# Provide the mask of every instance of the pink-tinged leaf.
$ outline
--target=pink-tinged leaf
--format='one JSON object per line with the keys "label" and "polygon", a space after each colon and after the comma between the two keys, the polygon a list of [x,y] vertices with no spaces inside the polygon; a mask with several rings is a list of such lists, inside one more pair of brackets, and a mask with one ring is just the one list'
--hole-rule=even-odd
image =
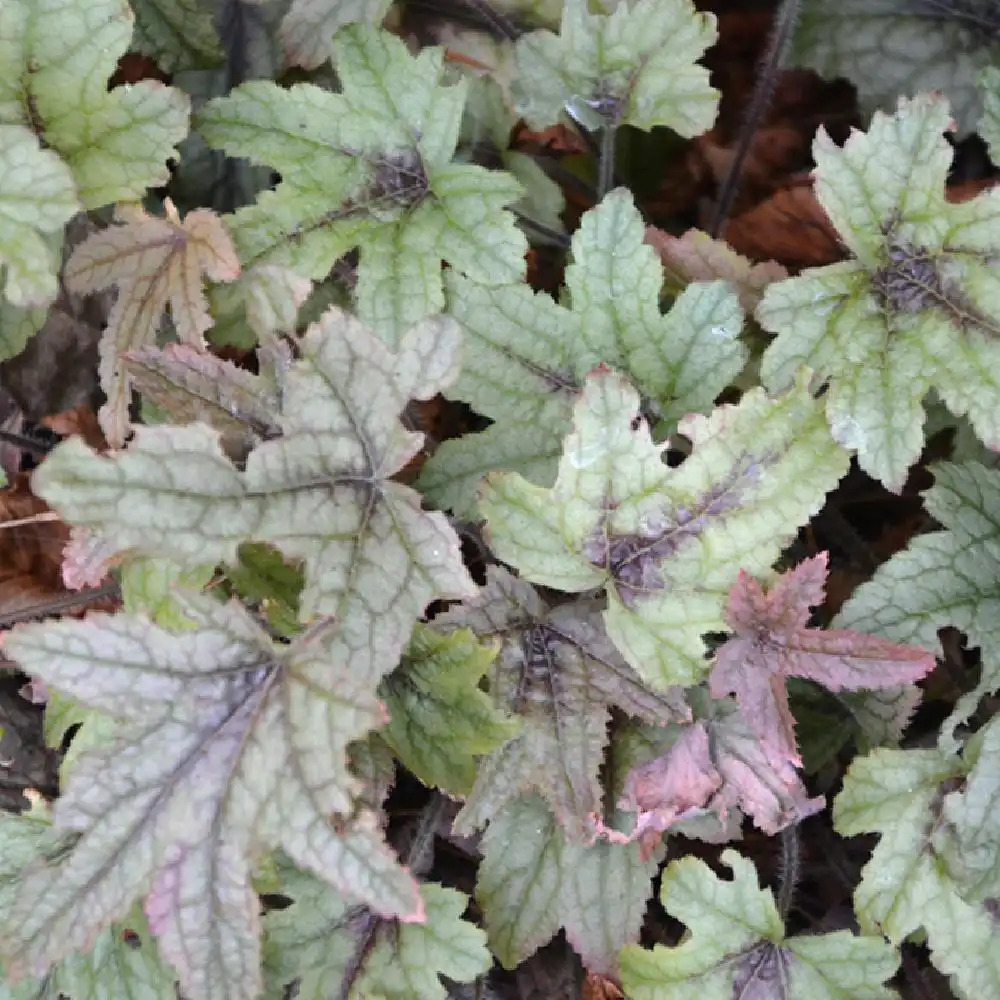
{"label": "pink-tinged leaf", "polygon": [[807,627],[811,607],[823,601],[828,555],[821,553],[784,574],[766,594],[756,579],[742,571],[731,591],[726,621],[736,635],[718,650],[709,682],[710,692],[715,699],[734,692],[743,715],[776,759],[800,764],[794,733],[794,720],[788,705],[786,678],[795,676],[815,681],[833,691],[884,688],[918,681],[934,667],[934,655],[924,650],[848,630],[826,630]]}
{"label": "pink-tinged leaf", "polygon": [[687,819],[712,812],[724,823],[735,808],[752,817],[757,826],[770,835],[824,808],[824,798],[810,798],[791,764],[770,758],[738,712],[723,710],[719,717],[691,725],[667,753],[633,770],[628,776],[619,806],[638,815],[632,838],[641,839],[647,850],[655,845],[659,833]]}

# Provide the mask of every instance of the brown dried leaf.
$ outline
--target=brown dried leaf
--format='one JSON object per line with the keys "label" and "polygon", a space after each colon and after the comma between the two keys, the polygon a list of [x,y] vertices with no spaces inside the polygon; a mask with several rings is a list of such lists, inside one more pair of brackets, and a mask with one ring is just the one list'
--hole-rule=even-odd
{"label": "brown dried leaf", "polygon": [[118,218],[128,220],[93,235],[75,249],[64,270],[65,286],[76,293],[91,292],[117,285],[118,296],[100,344],[100,383],[109,400],[100,411],[100,423],[112,447],[122,447],[129,429],[128,414],[130,379],[120,366],[123,353],[152,343],[168,305],[180,340],[196,348],[204,347],[203,334],[213,323],[202,286],[204,276],[216,281],[233,281],[240,275],[240,264],[233,244],[217,215],[206,208],[189,212],[182,223],[170,200],[166,200],[166,218],[157,218],[135,208],[124,209]]}

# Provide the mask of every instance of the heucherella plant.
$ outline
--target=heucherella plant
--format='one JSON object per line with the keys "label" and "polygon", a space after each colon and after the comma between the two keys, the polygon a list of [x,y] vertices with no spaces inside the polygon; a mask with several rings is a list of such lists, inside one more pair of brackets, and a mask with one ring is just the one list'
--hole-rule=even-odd
{"label": "heucherella plant", "polygon": [[948,103],[939,96],[927,95],[901,102],[895,115],[876,113],[867,134],[854,133],[839,149],[821,129],[814,143],[817,196],[853,256],[848,261],[814,269],[769,287],[756,312],[761,325],[778,335],[765,352],[760,376],[772,392],[789,387],[801,365],[809,365],[828,386],[825,409],[835,440],[856,452],[860,466],[895,492],[900,490],[923,444],[923,399],[933,387],[952,414],[966,415],[986,446],[1000,448],[1000,277],[995,270],[1000,241],[995,232],[1000,214],[1000,191],[993,189],[958,205],[946,201],[944,185],[953,154],[943,134],[949,129]]}
{"label": "heucherella plant", "polygon": [[[846,260],[804,272],[737,247],[739,226],[694,231],[718,180],[717,217],[758,148],[715,113],[746,103],[725,63],[745,23],[717,3],[718,20],[686,0],[471,0],[462,11],[367,0],[0,0],[0,461],[12,486],[0,499],[3,566],[0,811],[0,1000],[433,1000],[477,996],[621,996],[630,1000],[889,1000],[933,989],[956,1000],[1000,999],[997,935],[1000,892],[1000,631],[996,611],[1000,570],[1000,187],[959,202],[949,189],[951,106],[961,137],[976,123],[994,162],[1000,145],[1000,23],[991,0],[806,2],[797,52],[853,76],[865,104],[886,88],[911,93],[837,146],[822,129],[814,141],[816,197],[843,239]],[[873,81],[870,25],[908,50]],[[908,85],[917,44],[944,97]],[[815,26],[862,17],[851,45]],[[51,447],[34,428],[41,418],[64,440]],[[986,163],[970,142],[960,163]]]}
{"label": "heucherella plant", "polygon": [[232,218],[232,233],[244,265],[282,264],[309,278],[322,278],[345,252],[357,246],[360,254],[356,295],[359,315],[393,348],[411,324],[444,307],[441,260],[475,280],[493,284],[517,281],[522,276],[525,241],[505,207],[519,198],[523,189],[513,177],[472,164],[452,162],[467,92],[464,82],[442,87],[442,50],[429,48],[414,59],[399,39],[368,25],[351,25],[335,36],[333,58],[344,88],[339,95],[305,83],[285,91],[269,81],[251,81],[207,105],[197,117],[197,128],[210,144],[280,170],[282,182]]}

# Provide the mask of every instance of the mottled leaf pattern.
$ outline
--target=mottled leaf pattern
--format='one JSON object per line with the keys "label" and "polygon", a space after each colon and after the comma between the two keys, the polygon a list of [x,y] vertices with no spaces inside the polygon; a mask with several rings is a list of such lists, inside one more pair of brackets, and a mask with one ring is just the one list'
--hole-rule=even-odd
{"label": "mottled leaf pattern", "polygon": [[653,443],[634,389],[606,368],[592,373],[574,412],[574,430],[566,439],[555,486],[550,489],[532,485],[516,474],[493,473],[484,484],[481,503],[489,542],[498,557],[514,566],[529,581],[571,592],[605,586],[609,601],[604,617],[609,636],[638,674],[655,686],[695,683],[705,672],[703,633],[722,630],[727,593],[740,570],[765,573],[785,543],[821,504],[824,495],[846,470],[846,455],[832,442],[819,406],[803,383],[774,401],[758,390],[746,393],[738,405],[718,407],[710,418],[691,416],[679,428],[693,443],[693,454],[677,469],[668,468],[661,457],[666,446]]}

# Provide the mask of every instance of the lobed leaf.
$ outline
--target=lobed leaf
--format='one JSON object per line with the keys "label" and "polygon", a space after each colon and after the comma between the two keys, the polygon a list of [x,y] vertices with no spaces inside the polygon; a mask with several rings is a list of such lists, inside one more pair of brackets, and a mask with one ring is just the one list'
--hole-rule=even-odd
{"label": "lobed leaf", "polygon": [[950,126],[948,104],[939,96],[926,94],[901,102],[895,115],[875,113],[868,134],[855,133],[838,149],[821,128],[814,143],[817,196],[855,258],[770,285],[756,312],[761,325],[778,335],[763,355],[761,378],[772,392],[790,387],[798,369],[805,364],[827,383],[826,409],[833,436],[842,446],[856,450],[860,467],[898,493],[923,444],[923,399],[933,387],[952,414],[967,415],[979,438],[990,448],[1000,441],[1000,327],[994,318],[1000,311],[1000,280],[992,263],[1000,245],[1000,191],[992,189],[961,205],[945,201],[945,181],[953,153],[943,134]]}
{"label": "lobed leaf", "polygon": [[629,375],[648,401],[648,409],[674,429],[679,418],[692,411],[706,411],[746,363],[746,350],[738,338],[743,318],[735,296],[723,282],[693,285],[682,293],[665,316],[659,304],[663,275],[654,251],[644,243],[642,219],[626,189],[616,189],[584,215],[571,243],[573,261],[566,270],[567,305],[561,305],[523,285],[488,288],[457,277],[447,282],[450,309],[466,330],[464,367],[451,393],[497,423],[478,436],[444,442],[429,461],[419,483],[432,499],[466,517],[473,517],[475,490],[484,474],[499,468],[517,472],[549,485],[555,474],[562,437],[569,425],[573,402],[590,369],[603,361]]}
{"label": "lobed leaf", "polygon": [[278,169],[283,179],[276,189],[234,215],[231,228],[244,265],[278,264],[315,280],[326,276],[336,259],[356,246],[360,253],[357,292],[358,314],[393,348],[407,327],[444,306],[440,261],[480,282],[499,285],[520,279],[526,243],[504,207],[520,197],[520,186],[510,175],[452,161],[465,100],[465,85],[441,87],[442,50],[429,48],[412,58],[400,39],[367,25],[353,24],[339,30],[333,44],[334,59],[344,90],[336,95],[306,83],[284,91],[271,82],[253,81],[208,104],[198,116],[200,130],[210,144]]}
{"label": "lobed leaf", "polygon": [[325,882],[301,872],[286,869],[281,891],[295,900],[288,908],[268,914],[264,919],[269,999],[282,997],[287,983],[298,980],[296,995],[300,1000],[327,1000],[332,991],[348,1000],[372,996],[393,1000],[445,1000],[449,996],[438,976],[443,975],[455,982],[466,984],[487,971],[491,963],[483,932],[462,918],[468,898],[457,890],[426,882],[419,887],[426,918],[424,923],[393,926],[372,915],[362,907],[351,906]]}
{"label": "lobed leaf", "polygon": [[121,366],[125,353],[152,345],[168,304],[174,326],[182,343],[204,349],[203,333],[213,323],[202,287],[202,275],[217,281],[233,281],[240,275],[240,264],[231,241],[218,216],[206,208],[189,212],[182,223],[168,198],[165,218],[151,217],[140,209],[126,222],[93,234],[76,248],[65,265],[64,279],[71,292],[94,292],[116,285],[118,294],[100,343],[100,383],[108,399],[99,413],[101,426],[111,447],[122,447],[128,434],[131,379]]}
{"label": "lobed leaf", "polygon": [[418,625],[400,665],[382,683],[380,693],[389,712],[389,724],[379,733],[403,764],[425,784],[452,794],[465,795],[471,790],[476,777],[476,757],[491,753],[518,730],[517,723],[495,708],[489,696],[478,688],[481,678],[488,671],[497,651],[479,642],[472,633],[464,629],[444,636]]}
{"label": "lobed leaf", "polygon": [[226,996],[252,999],[260,994],[259,903],[249,883],[253,859],[260,845],[281,846],[294,861],[380,913],[419,921],[424,912],[412,877],[396,863],[370,819],[362,814],[333,827],[330,814],[351,815],[360,783],[348,772],[346,746],[385,719],[364,665],[345,655],[336,629],[310,633],[286,646],[273,643],[238,603],[223,605],[192,594],[185,609],[196,629],[170,632],[142,616],[93,614],[83,621],[62,621],[20,627],[8,635],[5,647],[24,669],[120,722],[112,743],[91,750],[77,762],[54,810],[57,829],[79,835],[76,843],[57,860],[29,865],[19,877],[14,898],[6,912],[2,951],[12,975],[40,974],[73,951],[88,949],[106,924],[124,916],[140,895],[162,954],[176,967],[183,992],[196,998]]}
{"label": "lobed leaf", "polygon": [[117,201],[139,201],[149,189],[165,184],[169,176],[167,161],[176,155],[176,145],[187,133],[190,102],[182,91],[149,80],[108,90],[107,83],[132,36],[134,17],[128,5],[114,0],[7,0],[0,8],[0,125],[21,124],[34,131],[40,142],[62,159],[72,173],[82,206],[89,211]]}
{"label": "lobed leaf", "polygon": [[136,20],[132,44],[134,50],[152,56],[159,67],[168,72],[205,68],[217,65],[223,61],[223,54],[214,22],[214,13],[211,7],[198,0],[131,0]]}
{"label": "lobed leaf", "polygon": [[399,418],[409,397],[428,398],[454,377],[459,343],[458,325],[447,319],[430,319],[408,331],[396,356],[354,319],[334,307],[306,332],[299,345],[301,356],[286,373],[280,421],[284,436],[263,442],[249,454],[242,472],[222,453],[218,434],[200,423],[182,427],[139,427],[128,450],[102,458],[75,438],[58,447],[35,474],[34,487],[69,523],[85,526],[113,552],[168,556],[188,566],[212,562],[236,563],[238,545],[251,540],[273,543],[286,557],[305,561],[305,583],[299,611],[304,622],[326,614],[336,617],[339,639],[360,669],[368,670],[373,684],[397,663],[416,618],[434,597],[459,598],[472,593],[472,583],[461,560],[457,536],[441,514],[422,512],[418,494],[390,478],[419,450],[422,436],[404,430]]}
{"label": "lobed leaf", "polygon": [[434,627],[451,630],[464,626],[500,647],[489,688],[494,699],[520,722],[520,730],[481,763],[479,773],[452,828],[458,833],[468,833],[492,820],[510,801],[536,790],[565,829],[568,840],[592,838],[603,821],[603,791],[599,777],[605,751],[612,708],[657,724],[690,717],[679,690],[660,693],[649,691],[607,638],[597,608],[580,601],[549,608],[532,587],[498,566],[488,568],[486,586],[474,597],[434,619]]}
{"label": "lobed leaf", "polygon": [[723,881],[701,860],[692,856],[670,862],[662,876],[661,901],[669,913],[686,924],[691,934],[680,944],[670,948],[659,945],[648,951],[630,944],[622,953],[622,984],[628,996],[634,1000],[720,1000],[759,991],[756,984],[766,984],[774,997],[807,997],[822,1000],[891,1000],[898,995],[882,984],[895,973],[900,958],[880,937],[857,937],[846,931],[787,938],[771,892],[759,889],[754,865],[731,848],[722,853],[722,861],[733,871],[732,881]]}
{"label": "lobed leaf", "polygon": [[690,0],[639,0],[621,3],[609,14],[590,14],[584,0],[569,0],[564,4],[559,35],[545,29],[528,33],[517,40],[516,55],[519,74],[515,84],[518,109],[532,128],[543,129],[556,123],[565,109],[589,129],[629,124],[644,130],[663,124],[688,138],[709,130],[715,118],[720,93],[709,85],[709,72],[696,62],[716,39],[714,16],[696,11]]}
{"label": "lobed leaf", "polygon": [[694,684],[706,669],[703,633],[722,630],[726,592],[740,570],[765,573],[799,524],[805,522],[846,469],[846,456],[831,440],[818,405],[803,383],[781,399],[770,400],[759,391],[748,392],[737,406],[718,407],[710,418],[688,417],[679,428],[693,443],[693,455],[677,469],[668,469],[661,457],[666,445],[655,445],[640,414],[637,394],[624,380],[602,367],[591,374],[574,411],[574,430],[567,438],[554,487],[537,487],[513,473],[494,473],[485,481],[481,501],[489,544],[497,556],[533,582],[571,592],[605,587],[608,597],[605,625],[613,642],[643,679],[657,687]]}

